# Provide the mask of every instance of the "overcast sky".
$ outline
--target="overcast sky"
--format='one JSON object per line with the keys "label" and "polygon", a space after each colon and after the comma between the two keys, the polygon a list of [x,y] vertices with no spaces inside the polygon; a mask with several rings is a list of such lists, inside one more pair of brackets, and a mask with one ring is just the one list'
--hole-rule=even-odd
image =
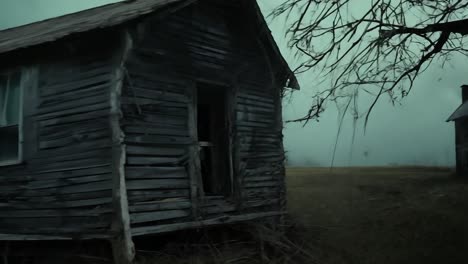
{"label": "overcast sky", "polygon": [[[334,166],[378,165],[455,165],[454,131],[453,124],[444,122],[460,103],[460,85],[468,82],[464,71],[468,66],[466,58],[454,57],[451,64],[442,69],[438,65],[434,65],[417,80],[412,92],[404,102],[403,106],[393,106],[383,99],[375,109],[365,135],[361,124],[357,124],[355,142],[352,145],[353,123],[350,117],[346,119],[339,139]],[[304,128],[301,124],[288,124],[285,129],[285,144],[290,164],[295,165],[330,166],[338,128],[338,111],[333,107],[329,107],[319,122],[312,122]],[[0,0],[0,29],[8,28],[96,6],[116,2],[111,0]],[[310,98],[314,91],[310,75],[305,74],[298,76],[303,90],[294,93],[293,99],[284,103],[284,120],[296,118],[304,114],[310,104]],[[292,66],[296,63],[291,51],[287,49],[284,34],[286,27],[284,21],[277,20],[270,23],[270,27],[285,57]],[[263,11],[267,14],[280,0],[258,0]]]}

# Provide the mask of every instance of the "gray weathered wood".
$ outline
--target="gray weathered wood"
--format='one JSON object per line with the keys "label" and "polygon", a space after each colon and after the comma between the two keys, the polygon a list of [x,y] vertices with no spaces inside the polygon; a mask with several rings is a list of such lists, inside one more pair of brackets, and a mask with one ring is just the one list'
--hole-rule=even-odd
{"label": "gray weathered wood", "polygon": [[199,215],[199,197],[203,195],[203,190],[200,185],[202,184],[201,178],[200,167],[199,151],[198,140],[198,133],[196,124],[197,116],[197,108],[196,85],[194,82],[189,88],[189,96],[191,101],[187,104],[189,116],[188,117],[188,130],[191,138],[192,144],[189,148],[189,154],[188,171],[190,179],[190,194],[192,205],[192,215],[194,219],[198,219]]}
{"label": "gray weathered wood", "polygon": [[111,89],[110,94],[110,117],[109,121],[112,132],[112,150],[113,192],[114,216],[112,226],[117,235],[112,241],[112,246],[115,264],[131,264],[135,256],[135,251],[130,230],[130,217],[129,213],[125,172],[126,151],[124,143],[124,135],[120,125],[121,114],[120,105],[120,99],[124,77],[124,64],[127,56],[132,47],[132,41],[129,33],[125,31],[123,35],[122,54],[117,56],[117,62],[114,79],[114,85]]}
{"label": "gray weathered wood", "polygon": [[249,221],[266,217],[279,216],[285,213],[281,212],[268,212],[256,213],[240,215],[226,215],[210,219],[198,221],[189,222],[172,224],[153,226],[141,227],[132,229],[132,236],[138,236],[163,233],[176,231],[185,229],[196,228],[201,228],[207,226],[212,226],[217,225],[234,223],[242,221]]}

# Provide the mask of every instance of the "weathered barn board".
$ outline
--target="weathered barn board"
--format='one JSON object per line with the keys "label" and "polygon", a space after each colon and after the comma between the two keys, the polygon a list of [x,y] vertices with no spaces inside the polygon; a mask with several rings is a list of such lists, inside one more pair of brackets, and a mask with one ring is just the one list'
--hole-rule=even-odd
{"label": "weathered barn board", "polygon": [[18,28],[0,32],[0,60],[13,62],[0,67],[0,73],[20,68],[23,93],[22,133],[18,134],[19,154],[23,159],[18,164],[0,165],[0,240],[84,239],[105,238],[112,241],[114,256],[120,263],[129,263],[135,256],[131,237],[282,215],[285,209],[284,156],[282,140],[281,95],[285,86],[298,88],[297,81],[281,55],[254,0],[146,0],[142,1],[126,1]]}
{"label": "weathered barn board", "polygon": [[[29,138],[24,150],[27,155],[25,162],[14,166],[0,167],[1,186],[0,209],[0,239],[8,234],[26,234],[44,237],[59,234],[65,238],[70,238],[79,236],[92,237],[111,236],[108,232],[112,213],[111,201],[112,197],[112,176],[110,166],[110,128],[101,120],[107,120],[109,113],[109,89],[111,85],[112,59],[112,52],[101,45],[96,45],[89,41],[73,41],[74,51],[67,50],[64,43],[50,44],[47,50],[55,49],[56,53],[47,60],[23,66],[36,70],[36,78],[29,81],[37,83],[29,87],[27,92],[36,96],[31,103],[24,105],[25,118],[31,127],[26,132]],[[62,57],[55,55],[62,52],[68,56]]]}
{"label": "weathered barn board", "polygon": [[[135,41],[134,47],[126,65],[128,75],[122,100],[124,113],[123,128],[125,132],[128,156],[126,170],[131,212],[138,220],[132,221],[134,229],[145,225],[155,225],[154,221],[171,219],[175,222],[186,221],[191,208],[187,207],[185,213],[181,210],[168,210],[165,215],[158,206],[151,206],[167,198],[184,199],[186,195],[198,191],[189,186],[193,176],[188,173],[192,169],[187,161],[194,139],[190,137],[186,119],[190,118],[187,103],[191,101],[193,82],[197,81],[223,84],[229,89],[233,89],[233,84],[239,82],[235,98],[233,127],[236,133],[233,144],[238,145],[239,166],[245,169],[236,173],[234,177],[239,178],[240,184],[237,188],[243,189],[232,203],[222,196],[199,200],[198,194],[191,198],[192,202],[199,204],[201,217],[212,217],[226,213],[241,213],[236,206],[240,199],[245,199],[245,208],[279,205],[279,199],[274,199],[267,203],[260,203],[259,199],[266,197],[278,197],[282,174],[276,171],[282,167],[284,157],[281,145],[281,124],[277,117],[277,99],[280,92],[278,84],[272,84],[264,53],[256,45],[257,41],[251,41],[256,36],[251,30],[248,23],[239,21],[237,17],[225,12],[228,7],[224,4],[205,1],[188,7],[161,21],[157,17],[143,22],[133,34]],[[243,64],[249,64],[249,71],[238,71],[237,76],[226,76],[226,70],[239,68]],[[136,203],[145,202],[145,208],[155,208],[151,217],[151,210],[142,215],[137,209]],[[241,8],[237,5],[228,3],[229,8]],[[168,175],[164,170],[174,171],[178,173]],[[200,217],[192,212],[191,218]],[[173,190],[164,194],[163,189]],[[182,196],[177,197],[177,189]]]}

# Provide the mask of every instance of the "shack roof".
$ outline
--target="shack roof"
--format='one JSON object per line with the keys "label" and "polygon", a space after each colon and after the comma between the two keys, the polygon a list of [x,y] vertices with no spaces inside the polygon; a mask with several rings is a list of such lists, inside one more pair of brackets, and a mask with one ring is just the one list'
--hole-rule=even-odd
{"label": "shack roof", "polygon": [[456,120],[464,117],[468,117],[468,101],[460,105],[450,117],[446,120],[447,122],[451,121],[455,121]]}
{"label": "shack roof", "polygon": [[[198,0],[129,0],[125,1],[106,5],[78,12],[57,17],[21,26],[0,31],[0,54],[49,42],[55,41],[75,33],[85,32],[90,30],[115,26],[163,8],[172,4],[188,5]],[[299,89],[299,85],[293,72],[281,54],[279,48],[274,40],[263,16],[255,0],[250,0],[255,3],[253,6],[258,23],[261,27],[261,31],[267,32],[261,39],[266,44],[270,46],[277,58],[286,69],[288,73],[289,87]]]}

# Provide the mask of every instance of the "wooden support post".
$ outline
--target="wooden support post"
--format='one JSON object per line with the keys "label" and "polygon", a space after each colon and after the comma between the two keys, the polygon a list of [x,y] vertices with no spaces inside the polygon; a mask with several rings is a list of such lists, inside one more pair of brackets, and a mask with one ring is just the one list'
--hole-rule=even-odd
{"label": "wooden support post", "polygon": [[[283,87],[274,86],[275,92],[275,107],[276,113],[275,111],[276,119],[276,132],[279,138],[280,136],[280,141],[279,147],[283,158],[281,162],[280,167],[281,172],[279,177],[281,177],[278,182],[279,182],[279,211],[283,212],[287,212],[287,201],[286,178],[286,171],[285,167],[286,159],[283,141],[283,128],[282,107],[282,103]],[[286,224],[285,214],[279,215],[279,222],[276,230],[283,232]]]}
{"label": "wooden support post", "polygon": [[240,170],[240,144],[239,139],[237,133],[237,99],[239,87],[239,82],[238,73],[235,77],[231,83],[231,87],[229,97],[228,106],[229,120],[230,124],[229,125],[230,129],[229,138],[230,165],[231,167],[230,169],[231,175],[233,196],[235,197],[236,209],[238,212],[242,211],[242,178],[243,174]]}
{"label": "wooden support post", "polygon": [[198,220],[199,216],[199,199],[203,194],[201,173],[200,169],[199,148],[198,141],[197,118],[197,90],[196,83],[193,83],[189,88],[188,86],[187,95],[189,97],[188,108],[188,125],[189,133],[191,140],[191,144],[188,149],[189,153],[189,159],[188,166],[190,181],[190,188],[192,208],[192,216],[194,220]]}
{"label": "wooden support post", "polygon": [[123,40],[123,46],[121,52],[117,58],[117,65],[114,76],[114,82],[110,91],[110,125],[112,133],[112,161],[113,183],[113,201],[114,215],[112,225],[115,236],[112,240],[112,244],[114,263],[119,264],[131,264],[135,256],[135,251],[130,228],[130,221],[125,176],[126,149],[124,143],[124,134],[120,126],[120,120],[122,116],[120,99],[125,75],[125,70],[124,65],[129,51],[131,50],[132,44],[131,37],[127,31]]}

